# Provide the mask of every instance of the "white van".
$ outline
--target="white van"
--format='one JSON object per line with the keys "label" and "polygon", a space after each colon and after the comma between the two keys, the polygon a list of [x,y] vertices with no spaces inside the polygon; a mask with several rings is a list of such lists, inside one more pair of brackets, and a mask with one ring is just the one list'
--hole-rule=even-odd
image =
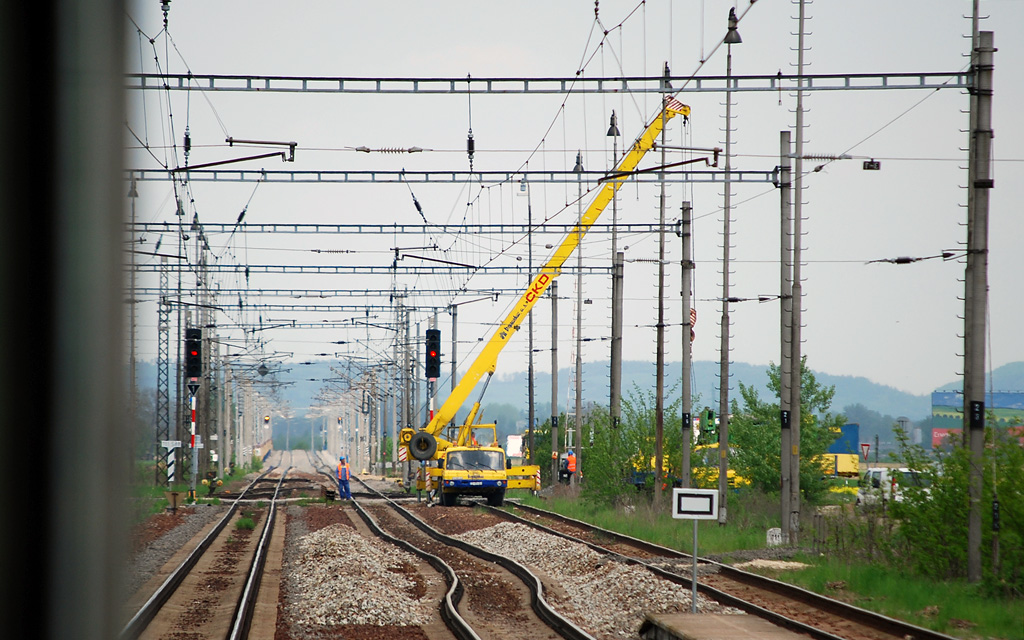
{"label": "white van", "polygon": [[926,491],[930,481],[923,477],[921,473],[907,468],[869,468],[861,480],[856,501],[856,505],[869,505],[894,500],[898,502],[903,500],[903,488],[909,486],[923,487]]}

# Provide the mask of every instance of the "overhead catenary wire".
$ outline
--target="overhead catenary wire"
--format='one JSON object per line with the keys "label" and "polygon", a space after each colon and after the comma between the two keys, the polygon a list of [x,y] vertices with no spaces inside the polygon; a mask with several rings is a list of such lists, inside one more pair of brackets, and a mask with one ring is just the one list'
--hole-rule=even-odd
{"label": "overhead catenary wire", "polygon": [[[517,253],[521,253],[522,245],[515,242],[509,242],[506,248],[496,250],[491,246],[487,245],[494,239],[490,238],[484,239],[468,235],[464,235],[458,241],[457,245],[451,245],[452,252],[457,252],[463,249],[470,254],[481,252],[480,254],[494,255],[496,260],[501,259],[496,256],[509,257],[515,256]],[[492,196],[488,186],[487,196],[483,197],[484,191],[481,189],[470,202],[476,203],[475,212],[473,207],[463,210],[468,218],[475,214],[479,216],[481,212],[480,203],[485,201]],[[541,153],[540,158],[545,159],[548,153],[554,152],[548,140],[542,140],[538,149],[534,149],[534,153]],[[231,259],[233,257],[225,254],[227,248],[220,254],[227,259]],[[468,189],[472,190],[474,186],[473,183],[468,183]],[[642,7],[642,3],[636,5],[635,11]],[[480,149],[478,152],[490,152],[491,150]],[[325,249],[322,253],[331,253],[331,250]],[[278,248],[287,252],[290,249],[284,248]],[[506,209],[502,208],[501,214],[505,213]],[[604,56],[604,46],[602,45],[601,49]],[[368,251],[361,251],[361,253],[371,253]],[[487,214],[490,214],[490,210],[486,209]],[[635,100],[635,95],[629,97]],[[479,124],[484,124],[482,119]],[[499,185],[499,190],[504,187]],[[478,101],[478,107],[482,102]],[[563,147],[569,146],[563,143]],[[452,152],[458,151],[453,148]],[[467,262],[474,262],[476,261],[470,260]],[[428,194],[422,194],[428,197],[429,200]],[[612,47],[608,47],[610,52]],[[198,148],[194,145],[193,149]],[[620,29],[620,38],[622,33]],[[495,208],[495,212],[499,211]],[[413,197],[415,201],[415,195]]]}

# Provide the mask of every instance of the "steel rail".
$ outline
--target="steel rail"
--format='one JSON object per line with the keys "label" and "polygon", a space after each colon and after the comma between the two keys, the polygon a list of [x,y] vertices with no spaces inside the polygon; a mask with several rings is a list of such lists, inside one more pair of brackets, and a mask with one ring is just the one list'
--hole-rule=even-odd
{"label": "steel rail", "polygon": [[231,505],[224,517],[211,530],[197,546],[165,580],[128,622],[118,636],[120,640],[134,640],[138,638],[159,611],[166,603],[233,516],[243,496],[276,467],[269,467],[266,472],[252,481]]}
{"label": "steel rail", "polygon": [[[505,510],[476,502],[478,506],[483,507],[504,518],[586,546],[599,554],[612,556],[622,562],[643,567],[659,577],[679,585],[688,587],[692,585],[692,578],[662,569],[640,559],[624,555],[597,544],[580,539],[530,520],[519,517]],[[801,633],[805,633],[818,640],[845,640],[840,637],[797,621],[722,591],[703,583],[698,582],[698,590],[705,595],[719,602],[765,619],[774,624]],[[571,522],[577,526],[609,536],[618,542],[625,542],[631,545],[642,541],[578,521],[558,518],[563,522]],[[639,546],[645,551],[650,552],[658,546],[645,543]],[[675,550],[659,547],[660,555],[668,555]],[[674,552],[671,557],[681,556],[691,560],[691,555]],[[537,509],[534,513],[543,514],[546,518],[548,513]],[[707,565],[711,561],[704,561]]]}
{"label": "steel rail", "polygon": [[[441,558],[419,548],[406,541],[395,537],[385,532],[357,501],[353,499],[352,504],[363,521],[377,536],[423,559],[444,577],[448,588],[439,606],[439,613],[447,628],[460,640],[482,640],[471,626],[458,612],[458,606],[464,594],[464,587],[453,568]],[[315,468],[333,483],[337,481],[329,471],[329,467],[310,455],[307,450],[307,456]]]}
{"label": "steel rail", "polygon": [[524,566],[508,558],[487,551],[464,541],[443,534],[427,524],[386,496],[376,491],[360,479],[356,478],[366,489],[386,502],[406,520],[432,538],[448,546],[452,546],[477,557],[500,566],[519,578],[529,589],[531,596],[531,607],[540,619],[559,635],[570,640],[596,640],[595,638],[553,609],[546,601],[543,594],[543,585],[539,578]]}
{"label": "steel rail", "polygon": [[449,630],[460,640],[480,640],[480,637],[464,618],[459,614],[458,609],[465,591],[462,583],[458,578],[453,568],[440,558],[418,548],[408,542],[392,536],[379,527],[370,515],[357,501],[353,500],[353,506],[363,520],[378,536],[423,558],[436,569],[444,575],[449,588],[446,593],[439,611],[442,619]]}
{"label": "steel rail", "polygon": [[267,555],[276,519],[276,513],[278,496],[291,466],[283,471],[274,491],[273,496],[268,507],[268,514],[263,531],[252,560],[244,588],[237,604],[228,640],[243,640],[248,636],[265,567]]}
{"label": "steel rail", "polygon": [[[902,621],[815,593],[805,589],[708,559],[698,558],[703,564],[715,566],[720,574],[740,582],[772,592],[897,637],[912,637],[916,640],[957,640],[951,636]],[[692,555],[673,549],[638,539],[532,506],[509,501],[513,508],[595,532],[621,543],[630,545],[657,556],[679,559],[692,560]],[[698,582],[698,589],[710,597],[758,616],[764,617],[779,625],[825,640],[839,640],[836,636],[804,624],[735,597],[706,584]],[[665,570],[638,559],[628,557],[520,517],[506,510],[488,507],[481,502],[481,506],[510,519],[541,529],[554,535],[585,544],[591,548],[615,555],[646,567],[654,573],[680,584],[691,585],[691,579]]]}

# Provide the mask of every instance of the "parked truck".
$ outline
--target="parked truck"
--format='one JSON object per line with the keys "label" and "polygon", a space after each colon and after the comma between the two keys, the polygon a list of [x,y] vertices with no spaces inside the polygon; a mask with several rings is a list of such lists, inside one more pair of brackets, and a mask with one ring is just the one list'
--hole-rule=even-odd
{"label": "parked truck", "polygon": [[826,453],[819,457],[824,475],[839,477],[854,478],[859,477],[860,461],[860,447],[859,424],[849,423],[840,427],[837,438],[829,447]]}

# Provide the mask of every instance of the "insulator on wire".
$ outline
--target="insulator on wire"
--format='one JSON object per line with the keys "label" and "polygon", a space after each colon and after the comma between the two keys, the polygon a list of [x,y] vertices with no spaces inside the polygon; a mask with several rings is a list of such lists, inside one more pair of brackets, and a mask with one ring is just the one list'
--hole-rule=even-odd
{"label": "insulator on wire", "polygon": [[365,146],[360,146],[353,149],[358,152],[369,153],[374,152],[379,153],[390,154],[413,153],[423,152],[425,149],[419,147],[399,148],[391,147],[385,148],[371,149]]}
{"label": "insulator on wire", "polygon": [[800,159],[816,161],[829,161],[846,160],[851,159],[851,156],[847,154],[834,155],[822,154],[812,154],[800,156]]}
{"label": "insulator on wire", "polygon": [[467,139],[467,152],[471,168],[473,162],[475,150],[475,143],[472,131],[470,128]]}

